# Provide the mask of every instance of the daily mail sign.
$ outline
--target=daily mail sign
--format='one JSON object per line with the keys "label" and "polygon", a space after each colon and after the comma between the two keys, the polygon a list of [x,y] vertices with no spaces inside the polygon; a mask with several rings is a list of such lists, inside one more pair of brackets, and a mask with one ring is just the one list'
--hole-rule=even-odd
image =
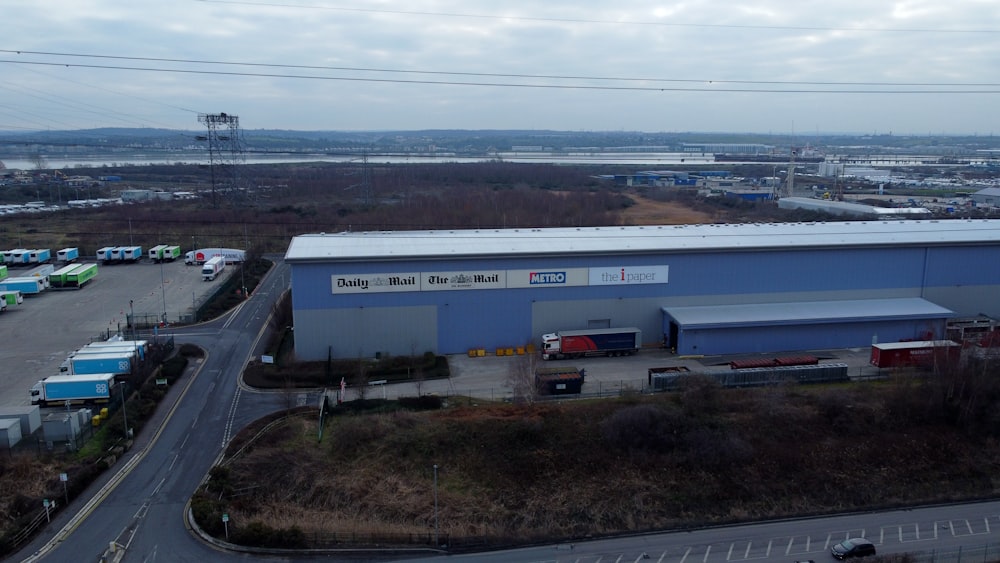
{"label": "daily mail sign", "polygon": [[668,273],[669,267],[665,265],[651,265],[649,266],[637,266],[610,268],[590,268],[589,277],[589,285],[593,286],[602,285],[625,285],[648,284],[668,284]]}
{"label": "daily mail sign", "polygon": [[642,284],[666,284],[668,280],[668,266],[664,265],[603,268],[585,268],[518,270],[490,270],[435,272],[407,272],[370,274],[336,275],[331,278],[333,294],[469,290],[484,290],[514,288],[551,288],[581,286],[631,285]]}
{"label": "daily mail sign", "polygon": [[507,273],[501,269],[493,271],[445,272],[421,273],[421,291],[434,291],[476,289],[502,289],[507,287]]}
{"label": "daily mail sign", "polygon": [[332,276],[332,294],[373,293],[419,291],[421,273],[405,273],[360,274],[339,276]]}

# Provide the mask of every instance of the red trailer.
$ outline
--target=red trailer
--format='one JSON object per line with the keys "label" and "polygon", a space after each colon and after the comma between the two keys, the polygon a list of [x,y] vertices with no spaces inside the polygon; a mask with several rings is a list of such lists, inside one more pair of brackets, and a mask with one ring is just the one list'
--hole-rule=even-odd
{"label": "red trailer", "polygon": [[957,364],[961,356],[961,345],[951,340],[927,340],[923,341],[914,341],[876,344],[872,346],[870,363],[879,368],[914,367],[931,367]]}

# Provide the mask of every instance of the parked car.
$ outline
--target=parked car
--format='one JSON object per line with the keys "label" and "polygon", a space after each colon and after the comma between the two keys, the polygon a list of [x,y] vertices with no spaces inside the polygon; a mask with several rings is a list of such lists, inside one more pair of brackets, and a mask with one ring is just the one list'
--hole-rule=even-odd
{"label": "parked car", "polygon": [[843,560],[855,557],[872,556],[876,554],[876,550],[874,544],[868,540],[863,538],[851,538],[832,546],[831,551],[832,556],[839,560]]}

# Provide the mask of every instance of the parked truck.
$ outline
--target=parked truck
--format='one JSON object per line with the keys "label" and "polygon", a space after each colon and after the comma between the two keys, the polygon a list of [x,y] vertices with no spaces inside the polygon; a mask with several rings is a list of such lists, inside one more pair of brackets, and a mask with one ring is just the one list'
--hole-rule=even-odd
{"label": "parked truck", "polygon": [[543,335],[541,348],[543,360],[605,355],[610,356],[628,355],[637,352],[641,347],[641,329],[628,327],[630,328],[615,328],[580,330],[561,331]]}
{"label": "parked truck", "polygon": [[37,382],[30,390],[31,405],[50,406],[64,406],[67,402],[71,404],[100,404],[109,402],[116,387],[115,379],[116,375],[111,373],[84,375],[60,375],[50,376]]}
{"label": "parked truck", "polygon": [[216,279],[219,274],[223,271],[226,265],[225,258],[222,256],[216,256],[211,258],[202,265],[202,277],[204,281],[212,281]]}
{"label": "parked truck", "polygon": [[535,385],[538,393],[544,395],[577,394],[581,393],[585,378],[585,371],[572,367],[556,367],[552,368],[540,368],[535,371]]}
{"label": "parked truck", "polygon": [[8,276],[8,269],[6,265],[0,264],[0,280],[6,279]]}
{"label": "parked truck", "polygon": [[202,265],[214,256],[224,256],[226,263],[240,263],[245,261],[245,251],[236,249],[226,248],[207,248],[190,251],[185,254],[185,264],[190,265]]}
{"label": "parked truck", "polygon": [[122,352],[111,352],[102,354],[86,354],[70,358],[69,373],[76,375],[81,375],[101,373],[127,374],[131,373],[135,357],[134,353]]}
{"label": "parked truck", "polygon": [[68,264],[73,262],[79,259],[79,249],[75,247],[69,247],[57,251],[57,261]]}
{"label": "parked truck", "polygon": [[871,365],[881,368],[915,367],[930,368],[937,366],[941,367],[957,365],[961,357],[961,345],[951,340],[924,340],[922,341],[912,341],[876,344],[872,345],[870,360]]}
{"label": "parked truck", "polygon": [[8,277],[0,282],[0,291],[18,291],[25,295],[34,295],[39,294],[45,290],[45,283],[42,278],[34,277]]}

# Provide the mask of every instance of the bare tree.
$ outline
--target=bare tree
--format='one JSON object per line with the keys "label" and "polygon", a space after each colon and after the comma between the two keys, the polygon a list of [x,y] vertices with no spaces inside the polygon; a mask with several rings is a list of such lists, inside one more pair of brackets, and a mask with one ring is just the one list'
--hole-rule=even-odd
{"label": "bare tree", "polygon": [[527,353],[517,357],[510,363],[506,379],[506,383],[512,390],[514,401],[520,403],[533,404],[537,399],[539,393],[535,377],[538,359],[537,354]]}

